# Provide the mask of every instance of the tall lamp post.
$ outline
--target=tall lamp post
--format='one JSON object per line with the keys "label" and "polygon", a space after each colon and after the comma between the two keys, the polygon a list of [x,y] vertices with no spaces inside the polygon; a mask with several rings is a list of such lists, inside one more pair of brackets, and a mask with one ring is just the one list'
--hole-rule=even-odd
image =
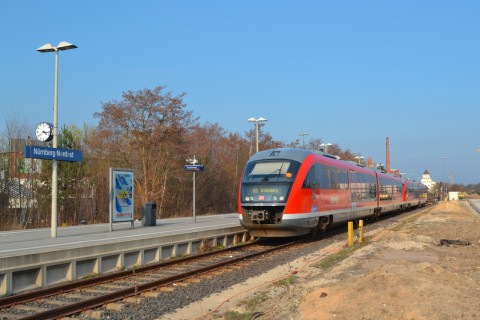
{"label": "tall lamp post", "polygon": [[258,118],[253,118],[253,117],[246,120],[249,122],[255,122],[256,134],[256,153],[258,153],[259,149],[259,122],[263,122],[268,120],[262,117]]}
{"label": "tall lamp post", "polygon": [[[78,47],[68,42],[62,41],[55,47],[48,43],[44,45],[36,50],[42,53],[47,52],[55,52],[55,69],[54,92],[54,104],[53,135],[53,148],[57,148],[58,144],[57,136],[58,134],[58,52],[77,48]],[[57,205],[58,183],[57,159],[52,159],[52,199],[51,228],[51,238],[57,238]]]}
{"label": "tall lamp post", "polygon": [[306,135],[308,135],[308,133],[299,133],[300,136],[302,136],[303,144],[303,149],[305,149],[305,140],[304,140]]}

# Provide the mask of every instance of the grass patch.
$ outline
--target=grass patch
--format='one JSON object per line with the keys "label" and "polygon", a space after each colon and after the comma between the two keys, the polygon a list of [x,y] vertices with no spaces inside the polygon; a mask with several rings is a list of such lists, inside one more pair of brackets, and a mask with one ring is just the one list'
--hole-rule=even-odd
{"label": "grass patch", "polygon": [[337,253],[329,256],[323,259],[317,263],[313,265],[314,267],[321,268],[325,269],[330,267],[343,260],[349,256],[354,252],[364,246],[367,243],[355,243],[353,246],[344,248]]}
{"label": "grass patch", "polygon": [[228,320],[251,320],[253,316],[253,312],[250,312],[242,313],[235,311],[227,311],[222,317],[223,319]]}
{"label": "grass patch", "polygon": [[205,253],[220,250],[225,249],[225,246],[220,244],[215,245],[211,244],[213,243],[209,241],[207,242],[202,242],[198,250],[198,253]]}
{"label": "grass patch", "polygon": [[242,301],[237,304],[240,308],[246,311],[240,312],[241,311],[230,310],[224,313],[220,314],[214,314],[214,319],[220,318],[224,320],[251,320],[258,312],[258,307],[264,304],[269,298],[268,293],[266,292],[258,292],[260,293],[255,293],[249,298]]}
{"label": "grass patch", "polygon": [[275,282],[275,284],[273,285],[280,286],[289,286],[293,284],[294,284],[295,280],[294,276],[290,276]]}
{"label": "grass patch", "polygon": [[256,293],[250,298],[246,300],[245,301],[245,308],[248,310],[255,310],[257,306],[268,300],[268,294],[265,292],[259,292],[261,293]]}
{"label": "grass patch", "polygon": [[404,217],[399,220],[397,224],[392,227],[389,228],[389,230],[394,231],[399,231],[403,229],[404,228],[414,228],[418,227],[418,218],[422,215],[424,215],[424,212],[419,212],[407,217]]}
{"label": "grass patch", "polygon": [[94,278],[100,275],[99,273],[90,273],[85,275],[80,279],[85,280],[87,280],[93,278]]}

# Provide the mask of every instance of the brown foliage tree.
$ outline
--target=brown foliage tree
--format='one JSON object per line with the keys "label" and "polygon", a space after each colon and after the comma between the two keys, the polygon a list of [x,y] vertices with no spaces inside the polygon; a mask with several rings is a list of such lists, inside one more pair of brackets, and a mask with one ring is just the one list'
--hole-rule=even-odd
{"label": "brown foliage tree", "polygon": [[174,97],[170,92],[165,92],[165,87],[159,86],[153,89],[146,89],[135,92],[127,91],[122,94],[123,100],[119,101],[115,100],[102,104],[103,111],[93,115],[100,119],[97,130],[97,140],[101,145],[96,145],[97,156],[111,159],[111,165],[133,169],[135,174],[136,207],[145,202],[150,201],[161,203],[165,194],[165,187],[170,175],[175,176],[177,167],[185,149],[185,135],[197,119],[193,118],[191,111],[184,110],[186,106],[183,101],[184,93]]}
{"label": "brown foliage tree", "polygon": [[[249,155],[249,150],[247,141],[238,134],[227,133],[224,129],[217,124],[207,124],[204,126],[197,126],[193,128],[189,137],[190,143],[190,155],[194,154],[205,167],[205,171],[196,175],[197,182],[196,187],[197,200],[196,205],[200,214],[205,213],[222,213],[235,212],[239,179],[243,166],[248,159]],[[189,188],[189,195],[192,189]],[[187,178],[190,179],[190,173]]]}

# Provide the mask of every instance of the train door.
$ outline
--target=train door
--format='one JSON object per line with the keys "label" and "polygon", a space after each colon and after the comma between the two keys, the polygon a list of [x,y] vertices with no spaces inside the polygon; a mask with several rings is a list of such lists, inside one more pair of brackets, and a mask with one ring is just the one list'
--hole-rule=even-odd
{"label": "train door", "polygon": [[409,190],[407,180],[405,180],[403,184],[402,189],[403,202],[407,202],[410,199],[408,199],[409,197],[409,193],[408,195]]}
{"label": "train door", "polygon": [[355,171],[351,170],[349,170],[349,187],[351,194],[351,208],[350,219],[355,219],[356,217],[356,209],[357,189],[357,176]]}

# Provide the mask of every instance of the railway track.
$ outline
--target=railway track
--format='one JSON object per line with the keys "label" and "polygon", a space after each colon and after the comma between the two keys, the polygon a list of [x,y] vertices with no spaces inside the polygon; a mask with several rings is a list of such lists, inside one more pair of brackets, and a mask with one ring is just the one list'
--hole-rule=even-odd
{"label": "railway track", "polygon": [[[247,269],[256,269],[251,267],[255,262],[259,263],[258,273],[262,273],[262,269],[268,269],[265,257],[288,256],[293,252],[298,255],[302,255],[305,247],[316,247],[310,250],[316,250],[320,247],[345,238],[346,229],[342,228],[333,228],[318,237],[303,238],[299,240],[279,243],[278,239],[270,239],[266,241],[260,241],[226,249],[195,255],[141,267],[135,269],[97,276],[92,278],[34,291],[15,295],[0,299],[0,320],[21,319],[56,319],[73,315],[81,319],[101,318],[120,319],[125,319],[125,316],[114,316],[110,309],[117,310],[122,309],[122,305],[133,304],[140,305],[142,298],[149,297],[158,299],[157,304],[164,304],[173,299],[180,300],[185,300],[185,296],[176,292],[185,288],[192,298],[190,286],[213,279],[215,283],[220,283],[214,277],[220,277],[228,273],[240,273]],[[387,225],[402,216],[413,214],[415,210],[406,213],[386,215],[376,219],[373,224],[365,224],[375,229]],[[150,311],[139,310],[138,315]],[[181,305],[187,303],[183,301],[175,305]],[[169,306],[169,310],[175,309],[175,306]],[[98,314],[91,317],[92,312]],[[125,310],[124,315],[129,313]]]}
{"label": "railway track", "polygon": [[4,320],[11,319],[33,319],[37,320],[46,319],[55,319],[76,314],[150,292],[146,295],[154,296],[170,291],[176,286],[185,286],[192,282],[201,281],[201,279],[210,277],[209,273],[254,259],[260,256],[297,245],[304,241],[292,241],[279,245],[253,243],[172,260],[131,270],[108,274],[66,284],[15,295],[0,299],[0,319]]}

